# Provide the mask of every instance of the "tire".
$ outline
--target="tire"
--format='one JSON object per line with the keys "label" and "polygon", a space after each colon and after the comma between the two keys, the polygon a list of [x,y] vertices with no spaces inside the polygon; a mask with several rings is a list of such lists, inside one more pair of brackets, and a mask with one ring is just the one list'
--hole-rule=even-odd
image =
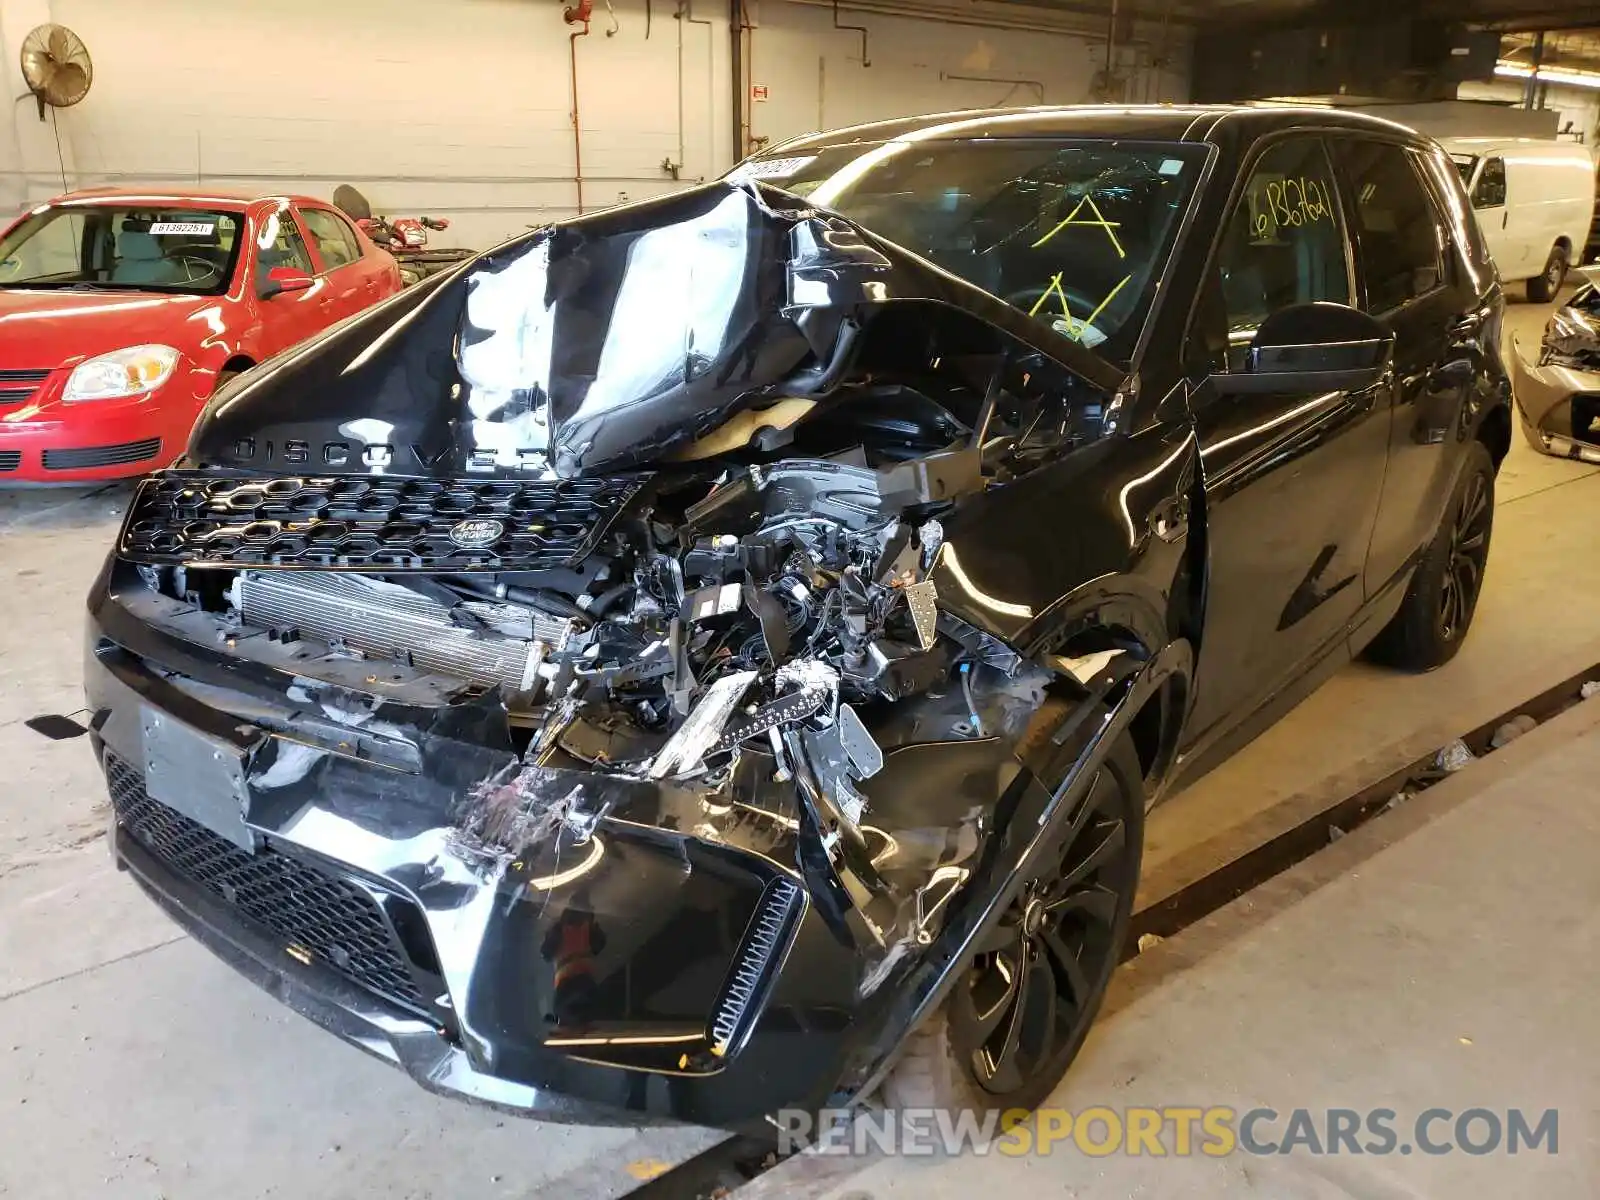
{"label": "tire", "polygon": [[1466,462],[1436,535],[1418,566],[1399,611],[1373,642],[1368,656],[1385,665],[1418,672],[1432,670],[1454,658],[1470,628],[1481,589],[1492,534],[1495,478],[1492,458],[1483,443],[1474,441],[1467,448]]}
{"label": "tire", "polygon": [[[906,1039],[882,1087],[881,1100],[892,1109],[929,1108],[1004,1112],[1009,1109],[1036,1110],[1062,1080],[1092,1025],[1126,941],[1141,859],[1145,807],[1141,766],[1131,737],[1125,731],[1114,743],[1076,815],[1087,813],[1076,832],[1066,831],[1048,861],[1027,883],[1002,920],[1002,930],[964,971],[946,1002]],[[1070,755],[1048,741],[1069,707],[1053,698],[1043,705],[1019,745],[1021,755],[1049,786],[1060,782],[1070,764]],[[1036,885],[1062,882],[1089,849],[1091,859],[1114,842],[1120,828],[1120,848],[1078,882],[1060,892],[1056,916],[1038,907],[1048,892],[1035,893]],[[1015,999],[987,1006],[988,1015],[1011,1004],[1011,1019],[1002,1011],[992,1035],[974,1038],[981,1004],[998,978],[1016,978]],[[1052,1036],[1030,1064],[1020,1054],[1022,1039],[1040,1045],[1026,1025],[1047,1025]],[[1005,1062],[1007,1030],[1018,1029],[1017,1074],[985,1069]],[[1064,966],[1062,957],[1081,933],[1073,973]],[[1029,937],[1029,924],[1042,919],[1041,934]],[[1062,1012],[1066,994],[1074,993],[1070,1012]],[[1007,974],[1000,962],[1022,964]],[[1049,1017],[1038,1015],[1048,995]],[[1043,930],[1053,931],[1055,950]]]}
{"label": "tire", "polygon": [[224,370],[217,375],[213,391],[213,395],[217,392],[221,391],[226,385],[243,373],[237,370]]}
{"label": "tire", "polygon": [[1542,274],[1527,280],[1527,294],[1530,301],[1538,303],[1546,303],[1554,300],[1564,282],[1568,266],[1567,255],[1560,246],[1553,246]]}

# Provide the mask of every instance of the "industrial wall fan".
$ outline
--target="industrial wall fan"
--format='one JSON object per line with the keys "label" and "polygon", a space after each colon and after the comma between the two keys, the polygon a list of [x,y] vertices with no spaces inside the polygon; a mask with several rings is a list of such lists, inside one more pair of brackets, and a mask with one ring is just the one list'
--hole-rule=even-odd
{"label": "industrial wall fan", "polygon": [[44,120],[45,106],[66,107],[77,104],[87,95],[92,82],[93,70],[89,52],[81,39],[69,28],[56,24],[43,24],[32,29],[24,38],[21,49],[21,69],[24,80],[37,101],[40,119]]}

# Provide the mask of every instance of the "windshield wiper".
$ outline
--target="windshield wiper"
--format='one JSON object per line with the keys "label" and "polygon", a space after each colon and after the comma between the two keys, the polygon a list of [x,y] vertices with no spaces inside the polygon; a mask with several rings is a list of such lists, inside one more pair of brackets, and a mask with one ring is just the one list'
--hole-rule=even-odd
{"label": "windshield wiper", "polygon": [[36,280],[0,281],[0,287],[4,287],[37,290],[100,290],[112,285],[103,284],[92,281],[68,281]]}

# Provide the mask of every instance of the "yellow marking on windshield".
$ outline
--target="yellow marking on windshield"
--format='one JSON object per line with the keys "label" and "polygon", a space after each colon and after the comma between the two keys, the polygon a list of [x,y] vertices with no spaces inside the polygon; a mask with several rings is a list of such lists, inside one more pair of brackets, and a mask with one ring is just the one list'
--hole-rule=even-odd
{"label": "yellow marking on windshield", "polygon": [[1081,341],[1083,333],[1089,328],[1118,294],[1132,280],[1132,274],[1124,276],[1107,294],[1088,316],[1080,320],[1072,315],[1062,284],[1063,273],[1059,272],[1052,276],[1049,284],[1027,314],[1035,318],[1053,294],[1059,300],[1067,335]]}
{"label": "yellow marking on windshield", "polygon": [[1071,313],[1062,285],[1062,272],[1057,272],[1028,314],[1031,317],[1035,317],[1053,294],[1059,299],[1063,315],[1067,324],[1070,336],[1078,337],[1080,330]]}
{"label": "yellow marking on windshield", "polygon": [[1131,279],[1133,275],[1129,274],[1110,290],[1106,296],[1087,318],[1080,323],[1080,328],[1093,325],[1096,318],[1101,314],[1111,301]]}
{"label": "yellow marking on windshield", "polygon": [[1036,316],[1052,293],[1060,293],[1062,273],[1058,272],[1051,279],[1049,284],[1034,305],[1029,311],[1028,315],[1032,317]]}
{"label": "yellow marking on windshield", "polygon": [[[1072,225],[1103,228],[1120,258],[1127,258],[1126,253],[1114,231],[1121,224],[1106,219],[1091,195],[1085,195],[1073,209],[1069,215],[1045,235],[1032,245],[1032,249],[1040,248],[1063,229]],[[1095,219],[1078,220],[1078,216],[1086,204],[1089,208]]]}

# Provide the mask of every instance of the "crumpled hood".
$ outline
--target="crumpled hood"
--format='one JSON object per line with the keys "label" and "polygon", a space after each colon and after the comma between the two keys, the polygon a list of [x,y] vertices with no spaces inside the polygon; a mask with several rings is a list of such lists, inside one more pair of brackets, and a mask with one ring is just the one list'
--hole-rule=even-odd
{"label": "crumpled hood", "polygon": [[[1600,369],[1600,313],[1579,303],[1586,298],[1581,294],[1568,305],[1557,310],[1550,320],[1545,334],[1544,347],[1546,354],[1559,359],[1571,360],[1570,364],[1588,369]],[[1596,304],[1592,291],[1587,297],[1589,306]]]}
{"label": "crumpled hood", "polygon": [[366,468],[420,475],[513,474],[547,467],[568,478],[649,464],[713,430],[754,399],[819,394],[831,387],[862,326],[876,311],[903,299],[945,304],[1024,341],[1109,393],[1122,381],[1123,371],[993,296],[841,217],[793,206],[794,198],[760,185],[717,183],[534,231],[325,334],[220,395],[196,428],[189,455],[198,464],[286,470]]}
{"label": "crumpled hood", "polygon": [[53,369],[73,361],[121,348],[148,343],[170,344],[181,350],[197,345],[213,331],[207,312],[216,310],[217,296],[165,295],[129,290],[49,290],[0,287],[0,345],[4,351],[3,367],[19,369]]}

